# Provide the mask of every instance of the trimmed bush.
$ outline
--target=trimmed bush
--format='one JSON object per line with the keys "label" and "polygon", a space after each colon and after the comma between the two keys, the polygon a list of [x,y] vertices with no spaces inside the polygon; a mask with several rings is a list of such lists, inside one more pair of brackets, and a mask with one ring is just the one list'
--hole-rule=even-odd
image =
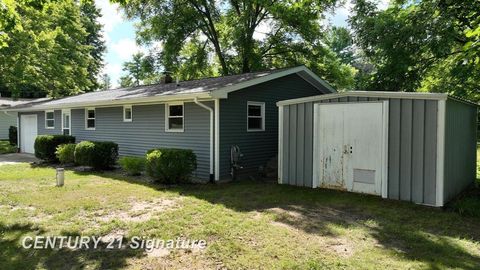
{"label": "trimmed bush", "polygon": [[143,157],[136,157],[124,156],[126,157],[122,157],[119,159],[119,163],[124,170],[130,175],[139,175],[144,171],[145,165],[145,158]]}
{"label": "trimmed bush", "polygon": [[93,167],[96,169],[106,169],[110,168],[114,166],[117,160],[118,156],[118,145],[113,142],[100,142],[82,141],[76,145],[75,150],[75,162],[80,165]]}
{"label": "trimmed bush", "polygon": [[76,144],[62,144],[57,147],[56,154],[57,159],[63,164],[72,164],[75,162],[74,155]]}
{"label": "trimmed bush", "polygon": [[17,136],[17,127],[13,126],[10,126],[9,129],[9,141],[10,145],[15,146],[13,145],[18,145]]}
{"label": "trimmed bush", "polygon": [[166,184],[183,183],[191,181],[191,176],[197,165],[196,156],[192,150],[168,148],[162,148],[160,149],[153,149],[148,151],[146,157],[146,171],[148,175],[154,178],[158,182]]}
{"label": "trimmed bush", "polygon": [[36,139],[34,144],[35,156],[40,159],[52,162],[58,161],[55,153],[56,149],[59,145],[64,144],[75,143],[75,137],[66,135],[39,135]]}

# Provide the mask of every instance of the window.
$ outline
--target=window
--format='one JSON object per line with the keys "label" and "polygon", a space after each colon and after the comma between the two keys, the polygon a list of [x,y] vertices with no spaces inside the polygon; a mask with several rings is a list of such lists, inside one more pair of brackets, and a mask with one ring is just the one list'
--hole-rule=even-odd
{"label": "window", "polygon": [[62,133],[65,135],[71,135],[70,127],[71,125],[71,111],[69,110],[62,110]]}
{"label": "window", "polygon": [[265,129],[265,103],[261,102],[250,102],[250,100],[247,104],[247,131],[264,131]]}
{"label": "window", "polygon": [[90,130],[95,130],[95,121],[96,113],[94,108],[89,108],[85,109],[85,129]]}
{"label": "window", "polygon": [[54,129],[55,123],[54,115],[54,111],[52,110],[50,111],[45,111],[45,128],[48,129]]}
{"label": "window", "polygon": [[132,122],[133,115],[132,114],[132,107],[131,105],[127,105],[123,107],[123,121],[126,122]]}
{"label": "window", "polygon": [[171,104],[166,104],[166,129],[164,129],[168,132],[183,132],[184,130],[184,107],[183,103],[173,103]]}

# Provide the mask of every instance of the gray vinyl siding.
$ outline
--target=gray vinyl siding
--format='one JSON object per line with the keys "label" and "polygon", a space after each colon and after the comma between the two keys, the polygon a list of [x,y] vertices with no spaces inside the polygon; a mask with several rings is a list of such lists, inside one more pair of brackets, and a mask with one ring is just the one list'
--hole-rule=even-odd
{"label": "gray vinyl siding", "polygon": [[[54,121],[55,119],[54,128],[52,129],[46,129],[45,126],[45,112],[43,111],[27,112],[22,112],[18,113],[18,122],[19,120],[18,134],[20,134],[21,120],[20,115],[30,115],[34,114],[37,115],[37,134],[40,135],[55,135],[62,134],[61,127],[61,110],[54,110]],[[21,143],[21,136],[18,136],[19,142],[19,146]]]}
{"label": "gray vinyl siding", "polygon": [[[132,105],[133,122],[123,122],[123,107],[104,107],[96,108],[96,130],[85,130],[85,109],[71,109],[71,134],[76,137],[77,142],[86,140],[97,141],[113,141],[119,145],[119,155],[125,155],[144,156],[147,151],[153,148],[164,147],[192,149],[197,156],[198,167],[193,177],[209,180],[209,112],[195,104],[187,101],[184,105],[184,132],[165,132],[165,104],[147,105]],[[23,114],[37,114],[38,124],[38,134],[61,134],[61,110],[55,110],[55,129],[45,129],[45,123],[44,112],[31,112]],[[213,102],[203,102],[207,105],[213,107]]]}
{"label": "gray vinyl siding", "polygon": [[[322,92],[297,75],[294,74],[271,81],[253,86],[242,90],[229,93],[228,99],[220,100],[220,178],[228,178],[230,171],[230,147],[237,144],[244,155],[240,164],[244,167],[243,172],[256,172],[259,166],[265,165],[271,158],[275,158],[278,152],[278,109],[275,102],[282,100],[317,95],[322,94]],[[265,102],[265,131],[253,132],[247,132],[247,101]],[[323,89],[323,93],[327,93],[328,89]]]}
{"label": "gray vinyl siding", "polygon": [[[434,205],[436,190],[436,163],[437,115],[438,101],[432,100],[390,99],[348,97],[320,100],[319,103],[350,102],[389,100],[388,173],[388,194],[389,198]],[[283,106],[283,150],[281,154],[283,158],[282,175],[281,183],[302,186],[312,187],[313,161],[313,109],[315,102],[306,102],[299,104],[287,105]]]}
{"label": "gray vinyl siding", "polygon": [[1,140],[8,139],[9,137],[9,127],[12,126],[17,126],[17,114],[12,112],[11,112],[7,114],[3,112],[0,112],[0,138]]}
{"label": "gray vinyl siding", "polygon": [[444,172],[444,202],[447,202],[474,182],[476,175],[476,133],[477,107],[453,100],[449,99],[446,103],[445,153]]}

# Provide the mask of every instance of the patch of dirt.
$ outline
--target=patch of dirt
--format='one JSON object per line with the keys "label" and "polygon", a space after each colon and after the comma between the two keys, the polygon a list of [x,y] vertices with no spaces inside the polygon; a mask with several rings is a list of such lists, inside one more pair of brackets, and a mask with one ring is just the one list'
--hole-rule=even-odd
{"label": "patch of dirt", "polygon": [[100,239],[100,241],[105,243],[109,243],[114,240],[125,236],[126,235],[126,231],[118,229],[118,230],[111,231],[111,232],[106,235],[102,236]]}
{"label": "patch of dirt", "polygon": [[35,211],[36,209],[35,207],[31,206],[15,206],[10,205],[6,206],[8,207],[10,211],[24,210],[29,211]]}
{"label": "patch of dirt", "polygon": [[129,209],[125,211],[114,211],[106,213],[105,211],[98,211],[94,213],[96,220],[106,222],[111,221],[117,219],[128,222],[142,222],[147,221],[152,218],[155,214],[173,209],[179,207],[178,200],[167,199],[163,199],[159,198],[152,201],[143,201],[131,200]]}
{"label": "patch of dirt", "polygon": [[354,249],[353,244],[348,241],[348,240],[341,238],[337,238],[336,239],[332,239],[332,240],[327,242],[327,247],[331,250],[332,250],[337,254],[341,256],[346,258],[351,257],[354,253]]}

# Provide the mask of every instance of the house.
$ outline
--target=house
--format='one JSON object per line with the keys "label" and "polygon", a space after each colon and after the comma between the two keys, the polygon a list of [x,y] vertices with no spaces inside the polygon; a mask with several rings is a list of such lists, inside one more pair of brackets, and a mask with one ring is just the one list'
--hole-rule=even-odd
{"label": "house", "polygon": [[279,183],[299,186],[332,188],[381,196],[385,198],[410,201],[415,203],[441,207],[474,182],[476,177],[476,160],[477,104],[445,94],[393,92],[371,92],[351,91],[282,101],[278,102],[280,119],[279,138]]}
{"label": "house", "polygon": [[17,126],[17,112],[10,112],[4,111],[9,108],[15,106],[24,105],[31,102],[35,102],[41,100],[46,100],[44,99],[20,99],[4,98],[0,97],[0,140],[7,140],[9,137],[9,130],[10,126]]}
{"label": "house", "polygon": [[158,147],[170,147],[192,149],[197,156],[198,167],[193,176],[204,180],[228,178],[230,174],[231,146],[238,145],[243,155],[241,164],[245,171],[256,171],[270,159],[277,155],[278,137],[278,119],[276,103],[281,100],[304,97],[335,92],[333,88],[304,66],[213,78],[178,82],[173,82],[172,78],[166,77],[165,83],[112,90],[93,92],[32,105],[13,107],[9,111],[18,112],[20,150],[32,154],[34,141],[38,134],[70,134],[76,137],[77,142],[85,140],[113,141],[119,144],[119,155],[144,155],[147,150]]}

